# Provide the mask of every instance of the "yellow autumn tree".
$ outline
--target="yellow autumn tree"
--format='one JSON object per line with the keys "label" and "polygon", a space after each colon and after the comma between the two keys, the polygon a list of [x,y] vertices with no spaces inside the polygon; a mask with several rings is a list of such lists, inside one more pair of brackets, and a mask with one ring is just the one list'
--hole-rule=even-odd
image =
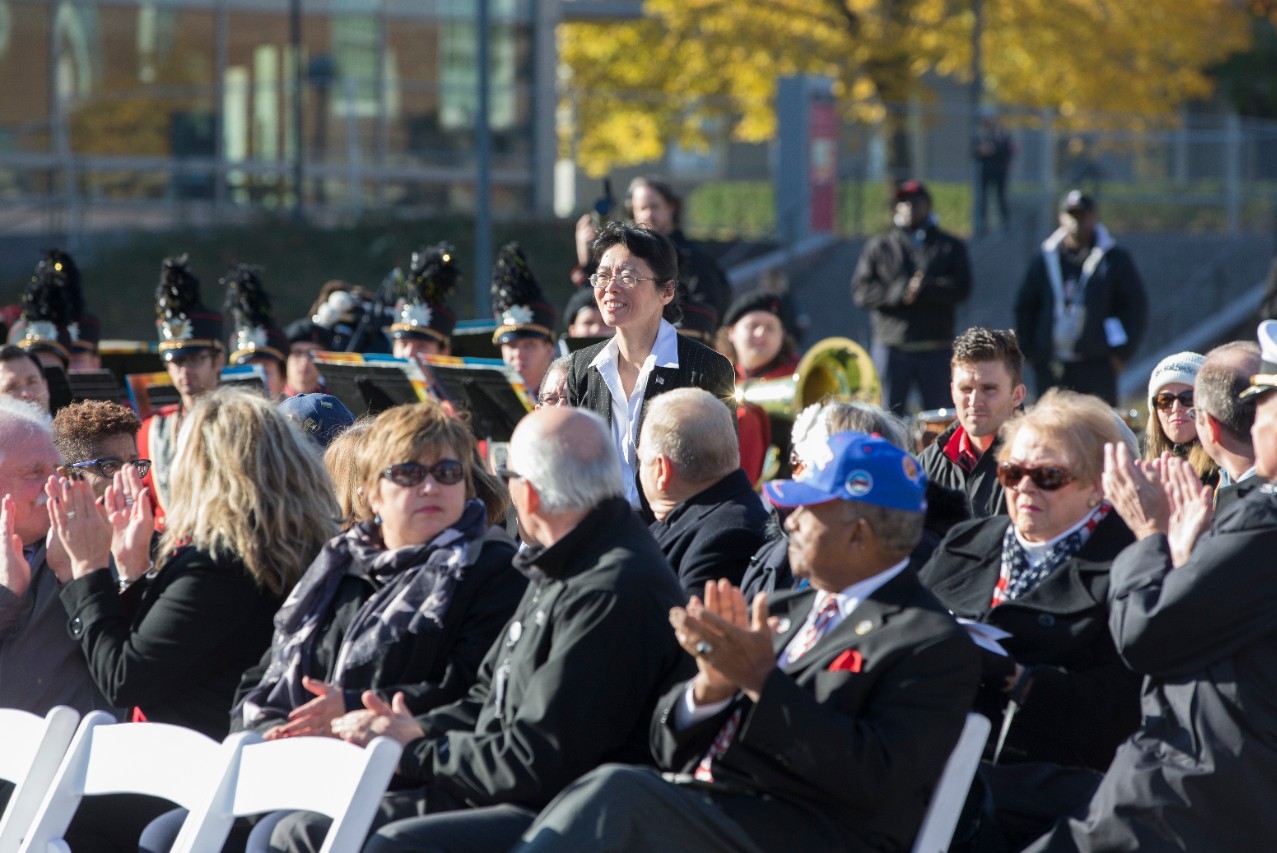
{"label": "yellow autumn tree", "polygon": [[[772,138],[775,128],[774,99],[778,77],[799,73],[827,75],[835,80],[835,92],[847,116],[875,123],[889,118],[887,107],[925,92],[922,81],[929,73],[970,80],[975,14],[969,0],[647,0],[641,21],[565,23],[559,32],[560,56],[569,73],[565,96],[575,130],[563,139],[564,152],[591,174],[658,158],[667,144],[703,145],[706,120],[729,121],[733,137],[746,142]],[[1208,66],[1249,45],[1251,9],[1230,0],[982,0],[984,88],[993,101],[1056,111],[1064,121],[1085,122],[1100,114],[1130,122],[1166,120],[1186,100],[1209,94]]]}

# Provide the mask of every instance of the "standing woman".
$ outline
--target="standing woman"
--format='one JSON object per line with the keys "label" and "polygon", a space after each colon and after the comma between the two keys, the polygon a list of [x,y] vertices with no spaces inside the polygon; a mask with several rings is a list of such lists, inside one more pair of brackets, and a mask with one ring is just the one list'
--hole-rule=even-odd
{"label": "standing woman", "polygon": [[[72,579],[60,591],[71,635],[79,640],[96,686],[113,705],[134,709],[134,718],[187,726],[220,741],[229,732],[229,711],[241,673],[258,660],[270,643],[276,609],[336,527],[337,509],[328,477],[308,440],[261,394],[227,387],[201,397],[184,419],[178,438],[168,495],[166,530],[158,545],[154,570],[121,592],[108,569],[113,514],[126,513],[137,519],[136,502],[146,499],[132,470],[118,472],[102,508],[96,503],[90,483],[51,477],[47,485],[52,530],[70,557]],[[110,849],[105,833],[136,849],[137,832],[158,811],[147,806],[135,809],[118,802],[102,821],[103,838],[90,849]],[[134,497],[133,507],[125,507],[126,495]]]}
{"label": "standing woman", "polygon": [[714,394],[734,409],[734,372],[729,360],[709,347],[679,334],[672,324],[682,316],[678,284],[678,257],[672,242],[649,228],[614,221],[607,224],[591,246],[599,266],[590,278],[596,301],[606,323],[617,330],[611,339],[574,352],[568,382],[569,404],[592,410],[608,421],[621,459],[628,500],[636,508],[640,506],[636,449],[645,401],[663,392],[684,387],[699,387]]}
{"label": "standing woman", "polygon": [[1149,420],[1145,432],[1145,459],[1153,460],[1168,452],[1189,462],[1204,485],[1214,485],[1219,480],[1219,468],[1206,452],[1198,438],[1193,397],[1195,379],[1205,360],[1204,356],[1195,352],[1185,351],[1167,357],[1160,362],[1150,376],[1148,391]]}

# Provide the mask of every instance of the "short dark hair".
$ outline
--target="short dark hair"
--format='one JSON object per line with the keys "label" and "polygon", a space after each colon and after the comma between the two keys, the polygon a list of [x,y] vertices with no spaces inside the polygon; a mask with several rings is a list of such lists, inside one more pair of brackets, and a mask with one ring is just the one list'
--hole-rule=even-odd
{"label": "short dark hair", "polygon": [[671,281],[674,289],[674,298],[664,306],[663,318],[670,323],[678,322],[682,317],[682,295],[678,280],[678,253],[674,245],[669,239],[647,227],[638,225],[633,222],[609,221],[600,232],[590,247],[593,259],[596,265],[606,251],[616,245],[622,245],[633,255],[643,260],[650,266],[657,281],[652,284],[659,289]]}
{"label": "short dark hair", "polygon": [[1194,405],[1224,427],[1234,438],[1247,444],[1251,442],[1250,430],[1254,423],[1257,397],[1241,399],[1240,395],[1250,384],[1250,377],[1261,369],[1262,361],[1258,345],[1250,341],[1235,341],[1220,346],[1208,352],[1194,383]]}
{"label": "short dark hair", "polygon": [[53,441],[67,464],[87,461],[92,457],[101,441],[116,435],[135,436],[141,426],[139,418],[131,408],[110,401],[86,400],[68,405],[59,410],[53,421]]}
{"label": "short dark hair", "polygon": [[1013,387],[1022,384],[1024,356],[1019,346],[1017,336],[1014,330],[1006,329],[990,329],[982,327],[972,327],[954,339],[951,369],[963,364],[972,364],[991,361],[1002,361],[1011,375]]}
{"label": "short dark hair", "polygon": [[674,228],[681,228],[681,214],[682,200],[671,184],[664,180],[653,176],[638,176],[633,179],[628,187],[624,204],[624,208],[628,216],[633,217],[633,208],[632,197],[635,190],[640,188],[647,187],[658,193],[671,207],[671,218]]}
{"label": "short dark hair", "polygon": [[43,366],[38,357],[34,352],[19,346],[11,344],[0,347],[0,363],[7,363],[21,360],[25,358],[29,360],[43,373]]}

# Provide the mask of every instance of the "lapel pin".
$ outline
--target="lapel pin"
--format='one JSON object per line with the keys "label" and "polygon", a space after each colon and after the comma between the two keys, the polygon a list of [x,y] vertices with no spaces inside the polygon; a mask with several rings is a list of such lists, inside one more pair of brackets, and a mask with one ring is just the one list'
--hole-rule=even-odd
{"label": "lapel pin", "polygon": [[856,624],[855,629],[855,634],[862,636],[873,630],[874,624],[869,620],[863,620]]}
{"label": "lapel pin", "polygon": [[546,616],[543,610],[539,610],[535,613],[534,620],[535,624],[539,627],[545,626],[546,620]]}
{"label": "lapel pin", "polygon": [[509,627],[508,632],[507,647],[513,647],[517,642],[521,635],[523,626],[519,621],[515,621]]}
{"label": "lapel pin", "polygon": [[663,385],[664,383],[664,377],[658,375],[656,378],[656,384],[659,385]]}
{"label": "lapel pin", "polygon": [[775,629],[775,633],[782,634],[788,632],[792,626],[792,620],[788,617],[779,617]]}

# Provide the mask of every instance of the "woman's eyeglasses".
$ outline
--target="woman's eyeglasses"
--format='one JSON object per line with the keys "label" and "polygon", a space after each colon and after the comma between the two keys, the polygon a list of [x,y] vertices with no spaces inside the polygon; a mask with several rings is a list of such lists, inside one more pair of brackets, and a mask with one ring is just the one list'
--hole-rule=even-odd
{"label": "woman's eyeglasses", "polygon": [[1045,491],[1056,491],[1076,479],[1070,470],[1054,466],[1029,467],[1013,462],[1004,462],[998,468],[998,479],[1004,488],[1010,489],[1019,485],[1026,476],[1039,488]]}
{"label": "woman's eyeglasses", "polygon": [[102,457],[71,464],[68,468],[78,473],[84,470],[91,470],[104,478],[110,479],[126,465],[130,465],[135,468],[139,477],[144,478],[149,473],[152,463],[150,459],[139,459],[126,461],[115,457]]}
{"label": "woman's eyeglasses", "polygon": [[428,466],[415,462],[407,462],[391,465],[382,472],[381,476],[400,486],[407,488],[418,486],[426,479],[427,475],[432,476],[439,485],[455,485],[464,479],[464,465],[458,460],[442,460]]}
{"label": "woman's eyeglasses", "polygon": [[1170,411],[1177,400],[1184,409],[1192,409],[1194,405],[1194,396],[1192,390],[1187,390],[1178,394],[1174,394],[1166,391],[1159,392],[1153,399],[1153,403],[1156,409],[1163,411]]}
{"label": "woman's eyeglasses", "polygon": [[653,277],[639,277],[628,271],[615,275],[611,273],[602,272],[591,275],[589,279],[594,289],[599,290],[607,288],[615,282],[621,289],[632,289],[641,281],[658,281]]}

